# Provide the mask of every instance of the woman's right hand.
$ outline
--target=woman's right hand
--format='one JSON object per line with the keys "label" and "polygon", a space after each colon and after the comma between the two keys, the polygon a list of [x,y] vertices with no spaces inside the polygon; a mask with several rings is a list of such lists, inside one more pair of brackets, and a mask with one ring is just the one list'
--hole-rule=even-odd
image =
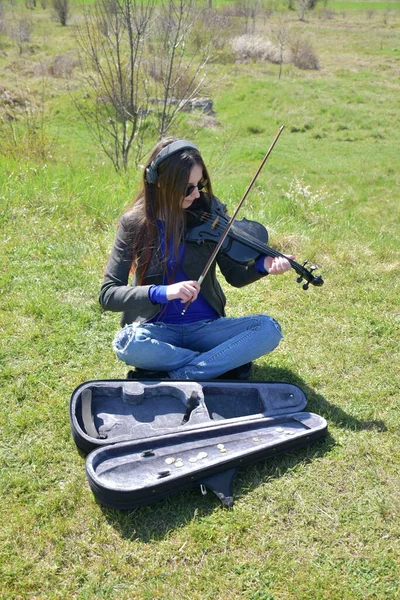
{"label": "woman's right hand", "polygon": [[200,286],[197,281],[191,280],[189,281],[185,281],[172,284],[167,286],[167,300],[171,300],[178,299],[183,303],[192,302],[196,300],[200,291]]}

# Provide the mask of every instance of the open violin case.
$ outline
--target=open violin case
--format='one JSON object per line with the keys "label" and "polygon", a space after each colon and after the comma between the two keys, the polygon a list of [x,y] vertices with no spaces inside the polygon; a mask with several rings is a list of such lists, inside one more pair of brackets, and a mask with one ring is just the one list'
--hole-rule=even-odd
{"label": "open violin case", "polygon": [[238,467],[308,445],[324,437],[327,432],[327,423],[322,417],[304,410],[307,402],[304,392],[294,384],[270,382],[236,381],[130,380],[91,380],[78,386],[72,394],[70,404],[70,419],[72,435],[77,447],[86,455],[86,472],[90,487],[100,503],[119,509],[130,509],[153,502],[188,487],[200,486],[204,494],[208,487],[218,496],[224,506],[233,506],[233,483]]}

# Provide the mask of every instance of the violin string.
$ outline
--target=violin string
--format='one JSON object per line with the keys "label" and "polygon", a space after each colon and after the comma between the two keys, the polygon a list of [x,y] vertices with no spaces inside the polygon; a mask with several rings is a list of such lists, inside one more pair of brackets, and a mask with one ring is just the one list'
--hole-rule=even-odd
{"label": "violin string", "polygon": [[[287,258],[281,253],[266,245],[262,243],[256,238],[250,234],[241,231],[238,235],[233,232],[233,237],[240,241],[241,236],[245,240],[250,242],[255,250],[259,250],[260,252],[265,254],[265,250],[268,249],[268,256],[277,257],[282,257]],[[229,219],[220,216],[222,223],[220,224],[218,223],[214,229],[217,233],[223,233],[227,224]],[[202,221],[206,223],[213,221],[213,216],[209,213],[203,213],[204,217],[205,215],[207,219]],[[290,263],[295,262],[290,259],[288,259]]]}
{"label": "violin string", "polygon": [[[233,238],[240,242],[242,238],[252,244],[252,246],[255,250],[259,250],[260,252],[265,254],[266,248],[268,251],[267,255],[275,257],[283,256],[282,254],[272,248],[261,242],[256,238],[250,234],[242,231],[236,234],[233,230]],[[214,230],[218,233],[222,233],[225,229],[228,219],[223,219],[223,223],[216,226]],[[210,214],[210,221],[212,217]]]}
{"label": "violin string", "polygon": [[[287,259],[296,272],[310,282],[314,280],[314,277],[311,272],[306,267],[287,257],[283,254],[270,247],[266,244],[259,242],[259,240],[250,234],[240,232],[240,234],[234,234],[232,237],[238,241],[239,243],[244,240],[249,242],[250,247],[260,251],[260,254],[266,254],[272,257],[282,257]],[[230,219],[221,215],[217,215],[219,218],[218,222],[214,228],[217,233],[223,234]],[[201,218],[204,223],[213,222],[216,220],[214,215],[207,212],[203,212]],[[219,220],[221,220],[222,224],[219,224]]]}
{"label": "violin string", "polygon": [[[282,257],[287,259],[296,272],[304,277],[308,280],[313,277],[311,272],[303,265],[301,265],[294,260],[275,250],[266,244],[259,242],[259,240],[250,234],[243,232],[237,234],[233,233],[232,237],[240,243],[242,238],[248,240],[254,250],[259,250],[261,254],[265,254],[272,257]],[[223,233],[228,222],[230,219],[221,215],[217,215],[223,223],[216,225],[214,230],[218,233]],[[206,223],[208,222],[215,221],[215,216],[210,213],[204,212],[203,214],[207,218],[202,221]]]}

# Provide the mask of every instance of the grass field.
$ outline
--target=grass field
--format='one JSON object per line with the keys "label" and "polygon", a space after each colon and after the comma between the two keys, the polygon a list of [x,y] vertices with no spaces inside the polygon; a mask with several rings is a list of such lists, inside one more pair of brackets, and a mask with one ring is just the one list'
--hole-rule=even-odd
{"label": "grass field", "polygon": [[[1,265],[0,269],[1,487],[0,597],[6,599],[132,599],[363,600],[394,600],[400,597],[399,294],[400,2],[328,2],[299,22],[296,12],[278,11],[256,25],[266,37],[283,21],[290,30],[310,41],[320,61],[320,70],[304,71],[285,63],[279,80],[279,66],[268,63],[215,63],[214,83],[209,90],[217,113],[211,127],[205,127],[201,115],[191,117],[175,132],[196,140],[210,169],[217,195],[233,210],[280,125],[286,127],[241,214],[264,222],[269,229],[271,246],[317,263],[326,282],[322,288],[303,291],[291,273],[238,290],[225,286],[231,316],[264,311],[279,320],[286,338],[274,353],[256,362],[254,379],[297,383],[307,394],[309,410],[327,418],[330,433],[324,442],[241,470],[235,484],[235,506],[225,511],[211,493],[203,497],[197,489],[176,494],[159,503],[126,513],[104,508],[95,501],[85,480],[84,458],[77,452],[70,434],[68,412],[70,395],[78,384],[90,380],[126,377],[126,369],[113,355],[111,344],[120,315],[102,312],[96,299],[119,215],[132,198],[139,172],[132,166],[126,174],[118,175],[93,143],[71,102],[66,79],[40,75],[37,67],[74,48],[73,25],[63,28],[50,18],[50,8],[27,11],[22,2],[14,4],[14,18],[28,15],[34,24],[29,48],[20,55],[14,41],[0,33],[0,111],[15,110],[16,122],[6,122],[0,141]],[[28,98],[38,107],[33,122],[26,119],[23,102]],[[4,102],[4,89],[19,101],[11,107]]]}

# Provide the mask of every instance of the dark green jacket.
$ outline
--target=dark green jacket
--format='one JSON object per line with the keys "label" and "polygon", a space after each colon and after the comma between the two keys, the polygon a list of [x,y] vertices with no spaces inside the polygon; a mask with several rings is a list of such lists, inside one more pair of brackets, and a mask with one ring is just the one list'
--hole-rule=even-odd
{"label": "dark green jacket", "polygon": [[[124,214],[121,218],[117,234],[105,272],[105,277],[101,288],[99,300],[103,309],[118,312],[122,312],[121,325],[146,321],[154,317],[162,308],[162,304],[153,304],[149,298],[149,289],[151,285],[163,285],[163,268],[158,251],[153,253],[145,275],[144,285],[138,285],[135,274],[129,286],[129,279],[132,260],[131,244],[130,244],[132,225],[136,217],[132,211]],[[219,251],[216,261],[223,275],[228,283],[235,287],[242,287],[259,279],[266,275],[257,271],[254,266],[248,266],[240,265]],[[199,244],[191,242],[186,244],[182,268],[189,280],[197,280],[201,274],[216,244],[205,242]],[[219,316],[225,316],[225,310],[226,298],[216,276],[216,265],[215,260],[201,285],[201,292],[206,299]],[[213,202],[217,202],[221,205],[217,199],[213,198]]]}

